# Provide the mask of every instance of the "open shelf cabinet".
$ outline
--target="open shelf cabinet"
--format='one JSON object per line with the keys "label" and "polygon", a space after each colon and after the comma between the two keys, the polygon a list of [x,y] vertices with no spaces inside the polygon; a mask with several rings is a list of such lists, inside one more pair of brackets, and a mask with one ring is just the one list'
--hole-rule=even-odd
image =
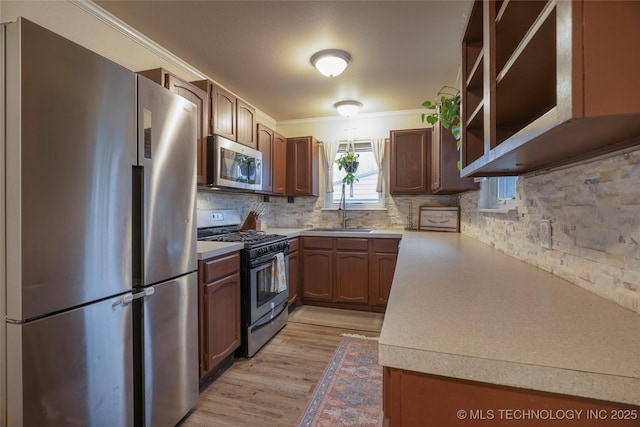
{"label": "open shelf cabinet", "polygon": [[462,69],[464,77],[462,91],[462,176],[515,175],[562,165],[619,149],[640,144],[640,89],[637,74],[632,71],[640,69],[640,52],[637,48],[640,32],[637,19],[640,14],[640,2],[547,1],[479,0],[473,2],[462,41]]}

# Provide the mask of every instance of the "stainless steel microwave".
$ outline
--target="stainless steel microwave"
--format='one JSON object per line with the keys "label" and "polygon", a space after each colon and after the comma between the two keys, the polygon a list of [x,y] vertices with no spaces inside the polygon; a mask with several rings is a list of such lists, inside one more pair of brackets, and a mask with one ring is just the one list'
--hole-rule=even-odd
{"label": "stainless steel microwave", "polygon": [[213,187],[220,187],[235,188],[245,190],[258,191],[262,189],[262,152],[217,135],[208,136],[207,185]]}

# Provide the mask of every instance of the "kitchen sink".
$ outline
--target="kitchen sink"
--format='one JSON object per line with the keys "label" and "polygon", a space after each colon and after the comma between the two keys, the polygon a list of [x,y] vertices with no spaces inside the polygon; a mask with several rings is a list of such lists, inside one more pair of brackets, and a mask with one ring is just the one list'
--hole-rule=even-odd
{"label": "kitchen sink", "polygon": [[369,233],[373,231],[373,229],[359,229],[353,228],[349,229],[337,228],[313,228],[305,231],[327,232],[354,232]]}

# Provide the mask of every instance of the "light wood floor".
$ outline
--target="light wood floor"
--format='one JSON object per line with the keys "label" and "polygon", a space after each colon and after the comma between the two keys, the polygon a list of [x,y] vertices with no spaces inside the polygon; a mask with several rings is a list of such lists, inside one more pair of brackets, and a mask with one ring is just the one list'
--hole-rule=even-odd
{"label": "light wood floor", "polygon": [[276,336],[251,359],[239,358],[228,368],[201,391],[199,402],[189,417],[184,420],[180,427],[210,426],[219,427],[293,427],[306,406],[317,382],[321,377],[341,338],[341,333],[352,333],[370,336],[379,336],[377,332],[369,332],[289,322]]}

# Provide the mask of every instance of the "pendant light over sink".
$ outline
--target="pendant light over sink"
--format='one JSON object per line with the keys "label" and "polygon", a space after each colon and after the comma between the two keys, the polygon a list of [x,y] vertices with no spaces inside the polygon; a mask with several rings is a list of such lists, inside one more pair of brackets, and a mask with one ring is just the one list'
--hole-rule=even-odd
{"label": "pendant light over sink", "polygon": [[338,113],[344,117],[351,117],[357,114],[363,105],[361,102],[353,100],[344,100],[346,101],[341,101],[334,104],[334,108],[338,111]]}
{"label": "pendant light over sink", "polygon": [[316,69],[322,74],[328,77],[333,77],[337,76],[343,72],[349,64],[351,57],[349,53],[345,51],[336,49],[326,49],[313,54],[310,60]]}

